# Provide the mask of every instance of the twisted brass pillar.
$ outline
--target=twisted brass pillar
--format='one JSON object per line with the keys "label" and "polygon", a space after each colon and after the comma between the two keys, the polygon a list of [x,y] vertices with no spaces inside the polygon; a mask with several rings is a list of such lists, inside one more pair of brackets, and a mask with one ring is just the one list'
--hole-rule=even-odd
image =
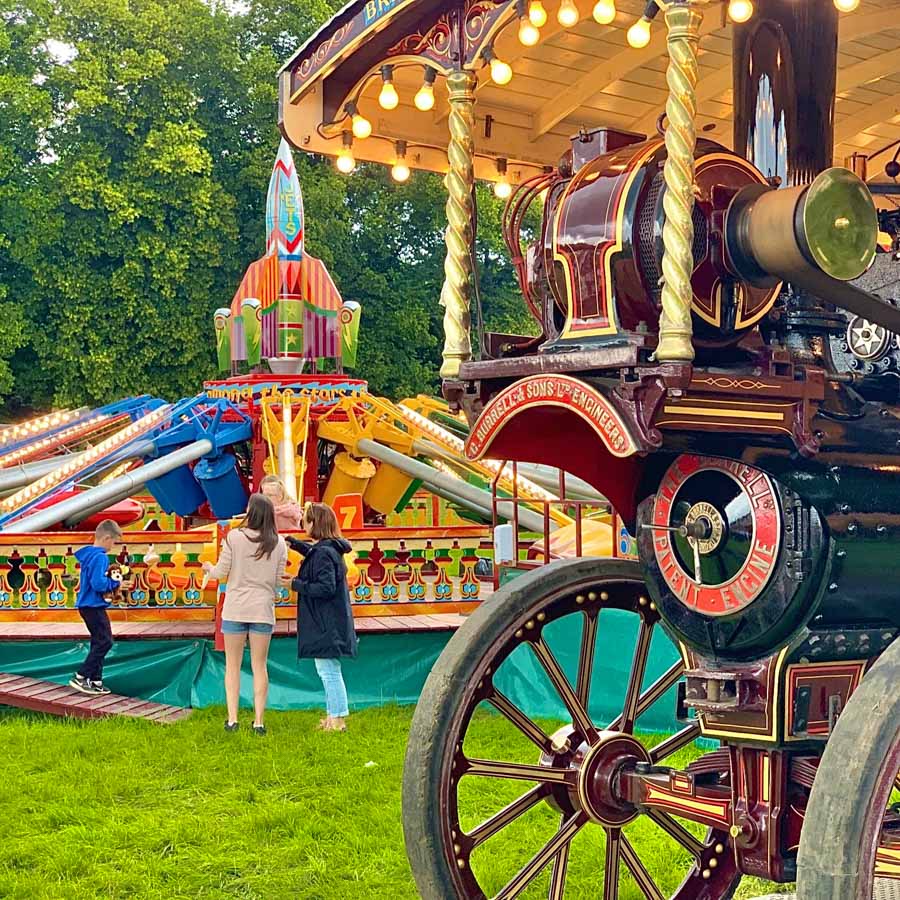
{"label": "twisted brass pillar", "polygon": [[667,155],[664,171],[666,190],[664,199],[665,221],[663,232],[664,254],[662,264],[664,282],[657,359],[662,362],[691,361],[694,357],[691,314],[694,228],[693,220],[696,132],[696,87],[698,79],[698,49],[702,12],[698,0],[673,0],[666,9],[665,17],[668,34],[669,65],[667,70],[668,96],[666,107],[667,125],[665,135]]}
{"label": "twisted brass pillar", "polygon": [[446,207],[447,214],[445,273],[440,302],[444,309],[443,327],[444,333],[443,363],[440,372],[444,379],[457,378],[461,363],[471,358],[470,320],[470,301],[473,271],[471,252],[473,238],[472,229],[473,210],[472,193],[474,182],[474,109],[476,78],[471,72],[461,71],[448,75],[450,140],[448,150],[449,170],[445,179],[448,196]]}

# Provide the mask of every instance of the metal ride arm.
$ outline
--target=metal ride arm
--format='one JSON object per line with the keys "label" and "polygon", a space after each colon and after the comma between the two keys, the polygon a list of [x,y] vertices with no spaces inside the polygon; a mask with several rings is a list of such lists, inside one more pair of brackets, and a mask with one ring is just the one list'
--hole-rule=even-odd
{"label": "metal ride arm", "polygon": [[168,454],[116,479],[88,490],[79,495],[22,518],[3,528],[6,533],[26,533],[39,531],[52,526],[91,507],[95,507],[102,503],[101,509],[117,500],[129,496],[149,481],[185,464],[199,459],[213,450],[213,442],[204,438]]}
{"label": "metal ride arm", "polygon": [[[319,421],[318,437],[343,445],[355,456],[370,456],[419,480],[443,497],[449,492],[481,515],[491,518],[492,500],[490,492],[473,486],[445,467],[440,471],[411,457],[422,456],[474,474],[489,482],[502,472],[503,485],[518,496],[520,502],[546,503],[557,499],[554,495],[520,477],[517,491],[513,491],[512,479],[504,471],[504,465],[490,460],[485,464],[472,462],[462,457],[462,441],[407,407],[395,405],[370,395],[364,395],[360,398],[347,398],[341,401]],[[528,529],[543,532],[543,512],[525,507],[518,516]],[[558,510],[551,510],[551,516],[557,525],[570,524],[572,520]],[[508,518],[512,511],[512,500],[501,504],[501,514]]]}

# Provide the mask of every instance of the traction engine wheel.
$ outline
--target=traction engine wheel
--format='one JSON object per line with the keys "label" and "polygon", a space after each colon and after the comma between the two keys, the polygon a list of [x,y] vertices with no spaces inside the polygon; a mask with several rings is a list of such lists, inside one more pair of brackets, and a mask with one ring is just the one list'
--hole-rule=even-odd
{"label": "traction engine wheel", "polygon": [[[404,772],[403,812],[406,847],[419,891],[425,900],[532,897],[595,897],[604,900],[721,900],[730,896],[739,879],[725,834],[680,821],[658,809],[644,814],[619,792],[619,778],[628,768],[673,764],[673,756],[693,742],[700,732],[694,724],[648,747],[634,736],[636,720],[669,692],[683,674],[682,663],[675,663],[649,686],[644,687],[651,642],[660,617],[645,591],[639,564],[624,560],[581,559],[560,561],[516,578],[479,607],[452,638],[426,681],[412,724]],[[552,688],[571,723],[557,730],[544,728],[509,697],[535,687],[539,677]],[[612,721],[596,723],[591,715],[591,684],[622,687],[621,711]],[[621,639],[623,615],[635,636],[632,660]],[[579,649],[577,663],[566,661],[560,648]],[[498,740],[498,727],[508,731]]]}
{"label": "traction engine wheel", "polygon": [[798,863],[798,900],[900,900],[900,640],[895,640],[864,678],[837,721],[825,749],[813,786],[801,835]]}

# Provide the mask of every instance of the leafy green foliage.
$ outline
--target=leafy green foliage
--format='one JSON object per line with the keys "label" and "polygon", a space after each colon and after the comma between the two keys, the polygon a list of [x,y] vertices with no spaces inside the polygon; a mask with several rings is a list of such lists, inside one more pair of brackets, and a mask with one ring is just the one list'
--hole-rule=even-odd
{"label": "leafy green foliage", "polygon": [[[148,392],[172,399],[194,393],[215,370],[212,312],[229,302],[247,265],[263,253],[265,192],[278,144],[276,74],[281,64],[335,9],[327,0],[254,0],[247,6],[189,0],[0,0],[0,15],[7,26],[0,41],[0,133],[11,136],[0,148],[0,393],[12,407],[105,402],[123,395]],[[396,396],[437,389],[442,339],[440,290],[443,274],[444,189],[438,176],[416,172],[406,185],[394,185],[383,167],[361,166],[350,178],[338,174],[329,161],[294,152],[305,201],[308,250],[324,259],[344,296],[364,304],[357,372],[378,392]],[[479,264],[484,314],[490,328],[519,331],[528,324],[499,235],[500,205],[488,190],[479,189]]]}

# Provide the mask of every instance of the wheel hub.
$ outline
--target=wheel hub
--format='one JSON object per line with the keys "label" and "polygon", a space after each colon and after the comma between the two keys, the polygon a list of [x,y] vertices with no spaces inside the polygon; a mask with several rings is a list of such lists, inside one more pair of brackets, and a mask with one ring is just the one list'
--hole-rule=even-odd
{"label": "wheel hub", "polygon": [[618,732],[600,732],[597,740],[592,744],[582,741],[577,747],[572,744],[579,738],[573,727],[567,726],[551,735],[553,753],[541,755],[540,764],[549,767],[567,766],[578,773],[575,787],[566,791],[562,797],[555,793],[548,799],[555,810],[570,814],[580,808],[595,822],[608,827],[620,827],[636,818],[639,813],[638,809],[624,799],[618,789],[618,781],[622,771],[640,763],[651,763],[649,753],[639,741],[629,734]]}

